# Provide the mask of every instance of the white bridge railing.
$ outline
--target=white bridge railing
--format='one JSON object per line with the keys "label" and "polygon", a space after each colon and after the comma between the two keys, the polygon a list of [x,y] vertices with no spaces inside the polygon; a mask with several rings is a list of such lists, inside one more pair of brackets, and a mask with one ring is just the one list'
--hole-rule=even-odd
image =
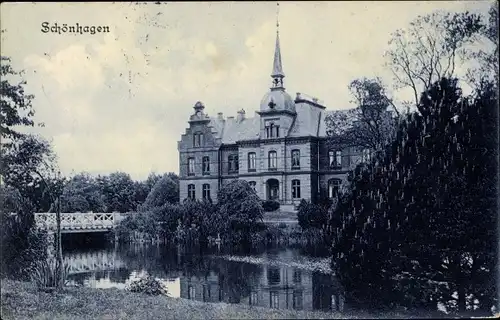
{"label": "white bridge railing", "polygon": [[[104,231],[106,230],[113,229],[120,220],[121,216],[119,213],[78,213],[61,213],[61,230],[73,230],[75,231],[80,230],[82,231],[91,230],[95,231],[100,230]],[[56,213],[35,213],[35,222],[38,228],[54,230],[57,226]]]}

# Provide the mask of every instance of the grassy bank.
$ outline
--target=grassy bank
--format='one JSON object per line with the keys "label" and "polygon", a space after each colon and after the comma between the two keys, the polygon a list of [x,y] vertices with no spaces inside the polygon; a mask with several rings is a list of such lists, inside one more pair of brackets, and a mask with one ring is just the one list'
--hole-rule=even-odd
{"label": "grassy bank", "polygon": [[135,293],[114,289],[66,288],[63,293],[54,294],[39,292],[32,283],[2,280],[1,287],[1,297],[2,319],[281,319],[302,318],[315,319],[346,318],[345,314],[303,311],[269,309],[236,304],[216,303],[205,303],[196,301]]}

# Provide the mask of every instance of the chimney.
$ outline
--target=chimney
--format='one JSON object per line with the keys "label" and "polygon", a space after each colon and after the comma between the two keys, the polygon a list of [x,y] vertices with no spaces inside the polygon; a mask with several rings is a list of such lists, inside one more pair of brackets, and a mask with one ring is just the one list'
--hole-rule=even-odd
{"label": "chimney", "polygon": [[240,109],[242,110],[238,111],[237,121],[240,122],[245,119],[245,113],[244,109]]}
{"label": "chimney", "polygon": [[218,120],[224,120],[223,115],[223,113],[222,112],[218,112],[217,116],[218,114]]}

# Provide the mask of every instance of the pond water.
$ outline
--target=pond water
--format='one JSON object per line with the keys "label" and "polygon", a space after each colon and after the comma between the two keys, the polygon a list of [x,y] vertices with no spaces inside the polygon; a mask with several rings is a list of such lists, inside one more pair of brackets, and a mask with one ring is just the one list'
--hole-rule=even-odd
{"label": "pond water", "polygon": [[340,286],[334,277],[329,274],[329,261],[322,250],[287,247],[286,246],[258,249],[241,254],[213,249],[201,251],[200,249],[144,245],[121,245],[109,247],[100,247],[82,250],[77,248],[65,249],[64,258],[70,267],[69,280],[70,284],[98,288],[114,288],[124,289],[132,281],[146,274],[153,276],[163,282],[167,288],[169,296],[207,302],[221,302],[253,305],[271,308],[304,310],[343,311],[347,308]]}

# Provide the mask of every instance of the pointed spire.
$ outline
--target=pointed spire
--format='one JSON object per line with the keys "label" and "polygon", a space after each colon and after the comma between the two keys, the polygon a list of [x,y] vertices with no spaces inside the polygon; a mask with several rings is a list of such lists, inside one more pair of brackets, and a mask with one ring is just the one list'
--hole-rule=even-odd
{"label": "pointed spire", "polygon": [[279,38],[279,3],[277,3],[277,24],[276,43],[273,64],[273,69],[271,77],[273,78],[273,88],[282,88],[283,86],[283,78],[285,77],[282,66],[281,55],[280,45]]}

